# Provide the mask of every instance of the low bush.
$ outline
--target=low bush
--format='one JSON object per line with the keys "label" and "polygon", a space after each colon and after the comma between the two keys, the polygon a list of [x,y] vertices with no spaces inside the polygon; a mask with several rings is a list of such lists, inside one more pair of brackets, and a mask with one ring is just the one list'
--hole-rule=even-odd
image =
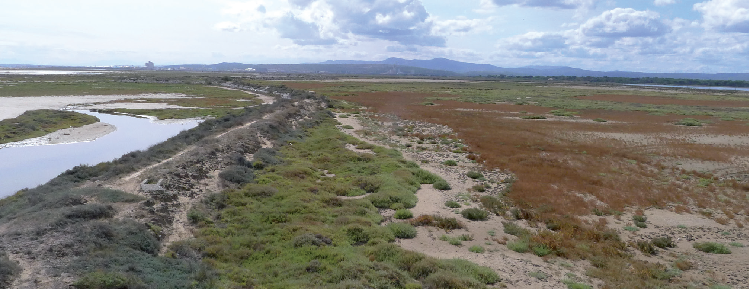
{"label": "low bush", "polygon": [[451,188],[451,186],[444,180],[439,180],[433,183],[433,187],[438,190],[450,190]]}
{"label": "low bush", "polygon": [[494,214],[499,216],[504,214],[506,209],[506,207],[504,203],[499,199],[493,196],[482,196],[480,199],[483,208]]}
{"label": "low bush", "polygon": [[413,217],[413,214],[410,210],[406,209],[400,209],[398,210],[397,210],[394,216],[397,219],[409,219]]}
{"label": "low bush", "polygon": [[9,288],[17,274],[19,274],[22,270],[18,263],[9,259],[7,255],[3,251],[0,255],[0,288]]}
{"label": "low bush", "polygon": [[472,179],[479,179],[484,178],[483,174],[479,172],[474,171],[470,171],[465,175]]}
{"label": "low bush", "polygon": [[647,221],[647,217],[643,215],[634,215],[633,218],[634,221],[639,222],[645,222]]}
{"label": "low bush", "polygon": [[72,287],[80,289],[112,289],[135,288],[146,288],[145,284],[134,276],[118,272],[107,272],[99,271],[87,274],[73,284]]}
{"label": "low bush", "polygon": [[413,170],[412,171],[413,175],[418,179],[420,184],[433,184],[443,179],[440,178],[440,177],[425,170],[421,169],[415,169]]}
{"label": "low bush", "polygon": [[725,245],[713,242],[698,242],[693,244],[693,247],[698,250],[703,252],[717,254],[730,254],[732,253],[730,249],[725,246]]}
{"label": "low bush", "polygon": [[488,212],[480,209],[474,208],[469,208],[462,211],[461,215],[466,218],[473,221],[482,221],[487,219],[488,217]]}
{"label": "low bush", "polygon": [[354,129],[354,127],[350,125],[345,125],[341,126],[343,129]]}
{"label": "low bush", "polygon": [[476,191],[477,192],[484,192],[486,191],[486,187],[483,185],[474,185],[473,187],[472,185],[472,190]]}
{"label": "low bush", "polygon": [[508,249],[520,253],[525,253],[529,251],[530,250],[529,245],[527,241],[522,239],[517,240],[512,242],[508,242],[507,245]]}
{"label": "low bush", "polygon": [[699,120],[692,118],[685,118],[675,123],[676,125],[691,126],[702,126],[703,122],[702,122]]}
{"label": "low bush", "polygon": [[673,242],[672,238],[667,236],[668,237],[657,237],[653,239],[651,241],[654,246],[661,248],[675,248],[676,244]]}
{"label": "low bush", "polygon": [[546,119],[546,117],[542,115],[528,115],[524,116],[521,116],[521,119],[534,120],[542,119]]}
{"label": "low bush", "polygon": [[254,174],[252,169],[244,166],[230,166],[224,170],[219,173],[219,177],[224,180],[231,183],[238,184],[244,184],[252,182],[254,179]]}
{"label": "low bush", "polygon": [[458,165],[456,161],[454,160],[447,160],[443,162],[443,165],[450,166],[456,166]]}
{"label": "low bush", "polygon": [[88,220],[100,219],[107,218],[112,218],[115,214],[115,209],[111,205],[97,204],[86,204],[88,205],[73,206],[69,211],[64,214],[67,219]]}
{"label": "low bush", "polygon": [[656,246],[652,245],[654,244],[648,241],[640,240],[634,243],[634,246],[644,254],[649,255],[656,255],[657,253]]}
{"label": "low bush", "polygon": [[446,207],[451,208],[458,208],[462,207],[458,202],[454,201],[447,201],[445,204]]}
{"label": "low bush", "polygon": [[475,253],[484,253],[485,251],[485,250],[482,246],[476,245],[469,247],[469,251]]}
{"label": "low bush", "polygon": [[534,254],[540,257],[542,257],[548,255],[552,253],[552,250],[547,246],[543,244],[537,244],[531,247]]}
{"label": "low bush", "polygon": [[387,225],[387,227],[393,234],[397,238],[406,239],[410,239],[416,237],[417,233],[416,229],[412,225],[405,223],[392,223]]}
{"label": "low bush", "polygon": [[531,234],[530,233],[527,229],[525,229],[514,223],[510,222],[502,222],[504,229],[503,228],[504,233],[519,237],[523,236],[527,236]]}

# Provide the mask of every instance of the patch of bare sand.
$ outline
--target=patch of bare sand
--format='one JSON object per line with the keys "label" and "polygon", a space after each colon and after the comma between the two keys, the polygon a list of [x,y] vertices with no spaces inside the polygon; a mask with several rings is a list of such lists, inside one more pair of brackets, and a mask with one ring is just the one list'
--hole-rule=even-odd
{"label": "patch of bare sand", "polygon": [[41,137],[28,139],[21,141],[3,144],[0,144],[0,149],[7,147],[15,147],[34,146],[45,145],[62,144],[93,141],[110,133],[115,131],[116,127],[110,124],[98,122],[98,123],[91,124],[76,128],[71,128],[59,130]]}

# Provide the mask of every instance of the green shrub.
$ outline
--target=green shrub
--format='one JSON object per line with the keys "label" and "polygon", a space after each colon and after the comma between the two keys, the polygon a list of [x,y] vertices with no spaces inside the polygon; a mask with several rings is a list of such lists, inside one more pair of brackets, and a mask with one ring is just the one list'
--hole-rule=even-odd
{"label": "green shrub", "polygon": [[493,196],[482,196],[480,199],[481,205],[482,203],[483,208],[496,215],[503,215],[505,212],[506,207],[504,203],[499,199]]}
{"label": "green shrub", "polygon": [[608,121],[606,120],[601,118],[597,118],[592,120],[596,122],[600,122],[603,123]]}
{"label": "green shrub", "polygon": [[409,219],[413,217],[413,213],[410,210],[406,209],[399,209],[401,210],[397,210],[394,216],[397,219]]}
{"label": "green shrub", "polygon": [[562,281],[567,287],[569,289],[592,289],[593,287],[589,285],[581,283],[576,282],[572,280],[566,279]]}
{"label": "green shrub", "polygon": [[635,247],[643,253],[647,255],[656,255],[657,253],[656,247],[652,243],[647,241],[640,240],[635,242]]}
{"label": "green shrub", "polygon": [[240,184],[244,184],[252,182],[254,179],[254,174],[252,169],[244,166],[230,166],[223,171],[219,173],[219,177],[224,180],[231,183]]}
{"label": "green shrub", "polygon": [[675,123],[676,125],[691,126],[702,126],[703,122],[702,122],[699,120],[692,118],[685,118]]}
{"label": "green shrub", "polygon": [[443,162],[443,165],[450,166],[456,166],[458,165],[456,161],[454,160],[447,160]]}
{"label": "green shrub", "polygon": [[413,175],[418,179],[420,184],[433,184],[442,179],[440,177],[425,170],[421,169],[414,169],[416,170],[412,170]]}
{"label": "green shrub", "polygon": [[542,257],[548,255],[552,253],[552,250],[545,245],[541,244],[537,245],[535,245],[531,248],[534,254],[540,257]]}
{"label": "green shrub", "polygon": [[19,274],[22,270],[18,263],[9,259],[7,255],[3,251],[0,255],[0,288],[9,288],[17,274]]}
{"label": "green shrub", "polygon": [[645,222],[647,221],[647,217],[643,215],[634,215],[633,218],[634,221],[637,222]]}
{"label": "green shrub", "polygon": [[647,224],[644,222],[634,221],[634,222],[636,226],[636,227],[641,228],[647,228]]}
{"label": "green shrub", "polygon": [[633,232],[639,231],[639,228],[630,226],[626,226],[625,225],[624,230],[628,231]]}
{"label": "green shrub", "polygon": [[527,241],[522,239],[520,239],[515,241],[509,242],[507,244],[508,249],[520,253],[525,253],[529,251],[529,245]]}
{"label": "green shrub", "polygon": [[445,204],[446,207],[451,208],[458,208],[462,207],[458,202],[454,201],[447,201]]}
{"label": "green shrub", "polygon": [[462,211],[461,210],[461,215],[466,218],[473,221],[482,221],[487,219],[488,217],[488,212],[480,209],[474,208],[469,208]]}
{"label": "green shrub", "polygon": [[483,174],[479,172],[474,171],[470,171],[465,175],[472,179],[479,179],[484,178]]}
{"label": "green shrub", "polygon": [[535,120],[540,119],[548,119],[545,116],[541,115],[524,115],[526,116],[521,116],[521,119]]}
{"label": "green shrub", "polygon": [[654,246],[661,248],[675,248],[676,244],[673,242],[672,238],[667,236],[668,237],[657,237],[653,239],[651,241]]}
{"label": "green shrub", "polygon": [[480,288],[484,287],[484,284],[472,278],[455,273],[447,271],[439,271],[428,276],[423,282],[426,288],[442,288],[449,289],[472,288]]}
{"label": "green shrub", "polygon": [[743,247],[745,246],[741,243],[737,242],[733,242],[729,243],[730,246],[737,247]]}
{"label": "green shrub", "polygon": [[486,187],[483,185],[474,185],[473,187],[472,185],[472,190],[476,191],[477,192],[484,192],[486,191]]}
{"label": "green shrub", "polygon": [[698,242],[693,244],[693,247],[698,250],[704,252],[708,253],[721,254],[730,254],[732,253],[730,249],[725,246],[725,245],[713,242]]}
{"label": "green shrub", "polygon": [[450,190],[451,188],[451,186],[444,180],[437,180],[433,185],[434,188],[438,190]]}
{"label": "green shrub", "polygon": [[469,247],[469,251],[475,253],[484,253],[485,251],[485,250],[482,246],[476,245]]}
{"label": "green shrub", "polygon": [[504,229],[503,228],[504,233],[519,237],[528,235],[531,233],[526,229],[525,229],[514,223],[510,222],[502,222]]}
{"label": "green shrub", "polygon": [[117,272],[93,272],[85,275],[71,286],[80,289],[112,289],[135,288],[145,288],[144,284],[139,280],[136,277]]}
{"label": "green shrub", "polygon": [[394,203],[390,205],[390,209],[395,210],[400,210],[405,209],[405,206],[401,203]]}
{"label": "green shrub", "polygon": [[65,213],[65,217],[69,219],[90,220],[108,218],[112,218],[115,214],[115,209],[111,205],[95,204],[89,204],[85,205],[77,206],[71,208],[68,212]]}
{"label": "green shrub", "polygon": [[455,218],[446,218],[439,216],[434,216],[434,226],[440,228],[444,230],[449,231],[457,229],[460,229],[464,227],[462,223],[460,222]]}
{"label": "green shrub", "polygon": [[416,237],[417,233],[416,229],[411,225],[407,223],[391,223],[386,226],[394,235],[395,237],[403,239],[410,239]]}
{"label": "green shrub", "polygon": [[354,127],[350,125],[343,125],[342,128],[345,129],[354,129]]}

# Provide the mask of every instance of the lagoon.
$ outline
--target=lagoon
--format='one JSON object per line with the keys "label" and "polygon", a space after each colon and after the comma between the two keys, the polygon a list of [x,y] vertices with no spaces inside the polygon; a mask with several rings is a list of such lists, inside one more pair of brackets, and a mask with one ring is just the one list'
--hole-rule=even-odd
{"label": "lagoon", "polygon": [[20,147],[8,147],[0,149],[0,198],[4,198],[24,188],[31,188],[43,184],[67,170],[81,164],[92,165],[118,158],[124,154],[137,150],[145,150],[178,134],[182,131],[196,127],[200,121],[190,120],[168,123],[154,121],[150,119],[119,115],[113,115],[84,111],[80,111],[100,118],[101,122],[110,124],[116,127],[116,131],[90,142],[82,142],[66,144],[30,146]]}

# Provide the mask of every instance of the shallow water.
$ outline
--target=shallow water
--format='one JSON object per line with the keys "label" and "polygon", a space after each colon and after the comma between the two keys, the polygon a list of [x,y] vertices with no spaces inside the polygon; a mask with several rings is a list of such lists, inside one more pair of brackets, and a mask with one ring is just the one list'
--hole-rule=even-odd
{"label": "shallow water", "polygon": [[118,158],[126,153],[137,150],[144,150],[153,145],[160,143],[184,130],[190,129],[198,125],[198,121],[190,121],[164,124],[154,122],[148,119],[88,112],[82,112],[98,117],[102,122],[114,125],[117,130],[94,141],[68,144],[48,145],[4,148],[0,149],[0,198],[8,196],[24,188],[30,188],[43,184],[67,170],[81,164],[93,165]]}

